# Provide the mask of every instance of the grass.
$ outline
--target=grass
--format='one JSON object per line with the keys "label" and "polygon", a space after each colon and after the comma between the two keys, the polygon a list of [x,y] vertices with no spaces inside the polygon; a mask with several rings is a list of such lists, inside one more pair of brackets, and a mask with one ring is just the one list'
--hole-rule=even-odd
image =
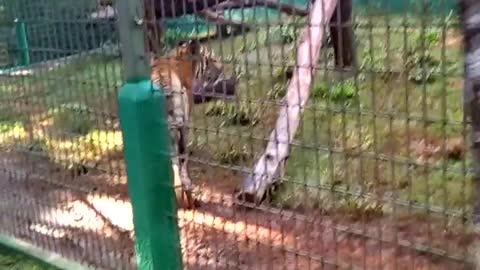
{"label": "grass", "polygon": [[[462,139],[462,69],[461,46],[453,41],[459,37],[458,30],[450,26],[445,30],[432,22],[422,34],[419,19],[411,19],[405,29],[401,25],[401,18],[392,16],[388,33],[382,16],[370,21],[360,18],[355,33],[358,43],[358,57],[361,70],[356,78],[342,79],[340,74],[324,67],[333,68],[332,49],[324,49],[315,75],[312,96],[305,109],[287,167],[286,180],[275,193],[273,203],[283,207],[320,207],[327,211],[343,211],[354,218],[359,211],[370,217],[379,216],[389,209],[392,197],[420,204],[449,210],[470,211],[472,183],[466,169],[470,159],[465,153],[469,141],[458,144],[458,139]],[[20,80],[12,79],[0,83],[0,99],[5,106],[0,123],[0,143],[25,143],[30,147],[46,154],[57,163],[86,164],[97,162],[102,154],[121,149],[122,144],[116,116],[116,90],[121,82],[119,60],[96,56],[81,59],[69,65]],[[275,122],[278,104],[286,93],[286,69],[294,64],[295,46],[294,41],[301,31],[293,27],[299,21],[292,20],[290,25],[259,29],[244,36],[209,42],[216,55],[226,62],[228,71],[234,71],[239,78],[237,101],[202,104],[194,108],[194,128],[190,141],[194,153],[205,163],[226,166],[240,165],[250,168],[265,146],[265,142]],[[374,200],[378,196],[388,198],[384,201]],[[34,139],[28,139],[29,132],[34,134]],[[26,100],[30,103],[20,111]],[[358,192],[366,196],[355,197]]]}
{"label": "grass", "polygon": [[58,269],[50,266],[46,266],[45,264],[21,254],[13,252],[11,250],[0,247],[0,270],[58,270]]}
{"label": "grass", "polygon": [[51,119],[53,127],[51,128],[58,130],[63,130],[68,133],[71,134],[85,135],[93,128],[95,124],[93,120],[89,118],[87,113],[87,108],[79,104],[61,104],[61,106],[50,111],[52,119]]}
{"label": "grass", "polygon": [[[371,30],[367,23],[356,29],[361,70],[357,78],[341,79],[339,73],[324,69],[333,65],[332,50],[324,50],[315,78],[312,96],[305,109],[288,164],[286,180],[274,194],[274,203],[282,207],[321,207],[327,210],[362,212],[369,216],[377,216],[391,208],[392,197],[424,206],[466,212],[470,211],[472,186],[470,173],[466,169],[469,162],[462,136],[465,132],[461,124],[463,113],[462,102],[462,69],[463,63],[460,44],[452,42],[461,34],[450,23],[445,30],[433,23],[422,33],[420,20],[411,20],[407,28],[401,28],[401,18],[390,17],[394,23],[388,32],[380,23],[383,18],[379,18]],[[256,157],[261,153],[276,117],[276,104],[285,94],[285,67],[293,64],[294,45],[280,35],[269,37],[269,31],[261,30],[243,37],[231,39],[220,44],[213,43],[216,53],[236,64],[235,69],[242,77],[239,87],[239,103],[261,108],[259,124],[246,129],[243,125],[224,126],[219,119],[203,116],[208,105],[196,107],[196,124],[200,130],[215,130],[210,133],[196,132],[197,141],[204,144],[204,149],[222,153],[231,152],[231,145],[222,146],[216,143],[228,137],[237,140],[235,153],[241,153],[246,142]],[[228,166],[238,164],[235,159],[220,159],[221,163]],[[348,194],[365,194],[357,199]],[[251,166],[256,159],[250,159],[246,166]],[[386,201],[377,200],[378,196]]]}
{"label": "grass", "polygon": [[122,144],[116,114],[116,92],[121,82],[120,75],[120,60],[99,56],[91,56],[75,60],[71,64],[60,66],[50,71],[42,70],[37,74],[20,78],[8,78],[0,84],[0,98],[2,106],[0,111],[7,112],[0,117],[0,141],[3,147],[18,147],[35,152],[66,169],[78,170],[79,167],[96,167],[99,160],[110,153],[121,151]]}

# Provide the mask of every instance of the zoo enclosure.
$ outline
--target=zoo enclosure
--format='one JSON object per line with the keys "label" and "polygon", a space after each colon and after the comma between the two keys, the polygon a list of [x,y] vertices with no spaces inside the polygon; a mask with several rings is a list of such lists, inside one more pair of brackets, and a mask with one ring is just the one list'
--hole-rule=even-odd
{"label": "zoo enclosure", "polygon": [[[170,176],[160,169],[149,175],[145,163],[136,165],[138,175],[130,176],[130,193],[150,199],[147,205],[132,205],[137,215],[136,233],[140,266],[166,267],[157,250],[169,250],[178,260],[167,260],[175,270],[182,258],[186,268],[250,268],[281,263],[301,269],[332,266],[343,268],[393,267],[403,265],[406,269],[446,267],[457,269],[467,263],[465,243],[470,236],[464,221],[472,218],[472,184],[467,156],[468,142],[461,101],[462,58],[455,15],[446,20],[446,14],[435,16],[431,8],[426,10],[435,19],[433,24],[400,12],[389,14],[355,12],[359,59],[359,74],[353,77],[333,70],[331,50],[324,46],[311,94],[287,166],[285,181],[277,190],[269,203],[249,212],[231,207],[230,196],[234,186],[239,184],[263,150],[288,82],[283,74],[294,62],[295,43],[305,22],[292,20],[289,24],[272,23],[262,8],[250,14],[258,30],[223,39],[206,39],[206,43],[239,78],[238,95],[236,102],[215,102],[196,106],[191,131],[191,166],[194,182],[201,184],[200,197],[205,206],[195,211],[167,209],[172,187],[158,186]],[[7,215],[17,223],[2,227],[6,232],[83,263],[114,269],[128,264],[133,255],[133,231],[127,220],[119,221],[114,208],[123,206],[109,202],[127,200],[120,133],[114,91],[121,85],[119,61],[102,49],[93,54],[83,52],[99,45],[89,45],[85,34],[95,35],[85,22],[65,11],[78,12],[79,1],[64,6],[62,11],[38,18],[66,26],[65,37],[47,35],[48,31],[34,30],[45,40],[29,47],[42,61],[79,52],[81,57],[54,70],[40,69],[40,74],[1,82],[6,97],[2,101],[3,109],[15,113],[5,113],[3,145],[10,155],[3,158],[3,170],[13,184],[7,189],[18,195],[4,194],[2,208],[20,212]],[[160,92],[148,83],[129,82],[125,86],[155,94],[143,96],[145,104],[128,104],[122,108],[145,110],[126,123],[127,130],[149,131],[143,143],[131,142],[138,154],[149,155],[154,164],[166,164],[167,137],[150,137],[157,132],[165,132],[164,119],[143,119],[144,115],[154,115]],[[131,27],[135,14],[120,13],[132,47],[123,58],[133,57],[131,52],[143,53],[143,29]],[[175,26],[186,26],[188,36],[198,23],[189,16],[184,21],[170,20],[166,44],[171,46],[186,35]],[[149,222],[171,225],[164,235],[153,234]],[[148,79],[145,67],[125,71]],[[102,219],[93,230],[81,220],[88,217],[92,220]],[[270,48],[285,55],[268,58]],[[52,195],[31,194],[36,188]],[[180,223],[180,237],[176,239],[176,222]],[[55,40],[67,47],[49,46]],[[313,239],[319,244],[314,246],[305,241]],[[24,114],[36,116],[29,119],[21,119]],[[57,203],[63,211],[52,210]],[[68,218],[69,224],[55,215]],[[34,208],[29,198],[39,205]],[[212,34],[216,28],[206,27]],[[163,235],[174,236],[165,241]]]}

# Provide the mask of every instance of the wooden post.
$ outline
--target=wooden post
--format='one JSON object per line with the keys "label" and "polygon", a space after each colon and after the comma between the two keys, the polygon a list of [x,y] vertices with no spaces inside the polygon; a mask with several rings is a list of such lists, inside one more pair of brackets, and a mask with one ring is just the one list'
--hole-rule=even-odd
{"label": "wooden post", "polygon": [[133,217],[135,228],[135,246],[138,270],[176,270],[183,269],[178,225],[175,216],[177,212],[171,157],[171,141],[166,114],[166,100],[162,89],[155,89],[150,79],[150,69],[148,63],[144,41],[144,8],[142,0],[119,0],[118,4],[119,18],[118,23],[121,43],[124,77],[125,82],[120,89],[118,97],[120,125],[122,130],[129,195],[132,203]]}

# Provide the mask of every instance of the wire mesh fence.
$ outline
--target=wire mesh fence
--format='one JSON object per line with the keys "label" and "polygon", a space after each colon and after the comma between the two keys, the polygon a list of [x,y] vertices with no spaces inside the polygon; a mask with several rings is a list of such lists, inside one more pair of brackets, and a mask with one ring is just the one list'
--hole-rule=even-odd
{"label": "wire mesh fence", "polygon": [[[158,108],[158,114],[169,116],[150,123],[152,132],[166,121],[173,135],[170,143],[158,138],[162,149],[137,140],[152,156],[162,156],[163,150],[172,148],[173,182],[177,191],[190,190],[196,202],[193,209],[166,210],[158,220],[179,223],[180,241],[170,238],[170,245],[180,250],[184,269],[468,269],[472,262],[468,251],[476,236],[469,226],[473,217],[474,191],[469,126],[464,119],[462,96],[464,79],[463,38],[455,1],[394,3],[386,1],[324,1],[186,1],[119,1],[135,7],[142,3],[146,12],[118,18],[128,13],[116,13],[118,1],[4,1],[0,1],[0,18],[3,10],[12,10],[11,18],[25,22],[29,53],[34,65],[0,75],[0,233],[27,240],[71,259],[103,269],[142,269],[142,262],[134,260],[134,239],[142,214],[133,206],[137,220],[135,234],[127,182],[116,93],[128,73],[143,75],[127,58],[143,61],[140,56],[154,55],[147,75],[152,78],[151,92],[166,96],[167,106]],[[116,19],[127,35],[131,24],[141,27],[146,40],[124,43],[121,58],[118,53]],[[320,55],[306,57],[300,53],[309,25]],[[166,167],[143,159],[155,170],[166,171]],[[163,223],[149,230],[164,231]],[[159,203],[170,205],[165,198],[156,198]],[[131,183],[145,180],[128,176]],[[281,146],[288,155],[279,158]],[[319,40],[314,31],[325,31]],[[289,125],[298,117],[298,127]],[[290,141],[277,143],[279,137]],[[307,16],[317,7],[314,17]]]}
{"label": "wire mesh fence", "polygon": [[[323,24],[330,34],[322,40],[321,55],[314,66],[312,86],[305,86],[305,77],[294,77],[300,56],[297,51],[311,6],[306,8],[256,1],[258,7],[241,11],[231,11],[228,7],[248,5],[241,1],[219,1],[195,7],[173,3],[167,7],[148,7],[160,14],[192,13],[218,23],[217,28],[198,31],[203,43],[223,65],[226,73],[236,77],[235,87],[224,87],[225,92],[236,93],[217,97],[215,101],[193,105],[189,129],[188,153],[173,152],[179,158],[188,154],[189,177],[197,188],[202,207],[179,213],[184,264],[190,269],[268,269],[278,267],[288,269],[468,269],[467,248],[474,237],[465,225],[471,220],[473,184],[468,153],[468,131],[463,119],[462,93],[463,71],[462,36],[456,12],[449,13],[447,8],[433,11],[426,5],[414,3],[402,12],[387,13],[368,4],[351,16],[351,1],[338,1],[344,7],[334,11],[332,22]],[[302,109],[298,130],[290,126],[272,131],[276,124],[281,126],[282,106],[301,104],[301,86],[310,89]],[[285,164],[272,168],[274,162],[284,162],[278,157],[279,142],[266,145],[277,137],[288,138],[294,133]],[[203,86],[184,90],[205,92],[212,77],[197,75]],[[262,180],[275,184],[265,195],[260,188]],[[263,203],[254,205],[252,196],[232,197],[232,194],[256,195]],[[275,4],[282,12],[273,13],[263,6]],[[163,72],[160,61],[152,67],[152,73]],[[335,34],[337,23],[343,24],[343,34]],[[201,72],[209,73],[210,65],[203,63]],[[164,31],[164,42],[168,47],[170,38]],[[234,193],[239,186],[250,193]],[[452,3],[439,1],[438,6],[446,7]],[[347,44],[353,35],[355,45]],[[259,173],[271,173],[270,178]],[[173,73],[181,71],[168,67]],[[330,6],[325,4],[325,15]]]}
{"label": "wire mesh fence", "polygon": [[6,1],[10,17],[12,17],[27,24],[27,32],[30,58],[32,62],[44,61],[80,53],[100,47],[103,44],[110,41],[115,42],[115,22],[106,20],[98,24],[98,18],[92,16],[97,9],[97,0],[91,0],[76,1],[70,0],[59,1],[53,0],[27,1],[21,0],[19,1]]}
{"label": "wire mesh fence", "polygon": [[[117,118],[116,92],[121,82],[120,60],[100,42],[93,46],[86,37],[95,37],[95,29],[86,24],[98,25],[96,21],[89,19],[90,13],[84,12],[95,1],[1,1],[0,10],[10,11],[9,23],[13,25],[15,19],[24,22],[32,64],[18,69],[3,69],[0,76],[0,142],[1,148],[0,175],[0,233],[26,240],[44,249],[56,252],[67,258],[99,268],[111,269],[132,268],[133,249],[131,219],[124,219],[124,213],[130,212],[122,150],[122,139]],[[103,22],[111,25],[115,22]]]}
{"label": "wire mesh fence", "polygon": [[13,24],[13,20],[10,20],[9,16],[4,5],[0,5],[3,7],[0,11],[0,40],[2,40],[0,43],[0,67],[6,67],[12,65],[11,53],[9,43],[8,41],[11,40],[11,32]]}

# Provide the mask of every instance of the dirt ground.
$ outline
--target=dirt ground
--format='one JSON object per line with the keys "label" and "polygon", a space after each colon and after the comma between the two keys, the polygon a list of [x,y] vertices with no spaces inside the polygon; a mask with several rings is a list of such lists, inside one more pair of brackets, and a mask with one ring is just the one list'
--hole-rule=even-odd
{"label": "dirt ground", "polygon": [[[301,214],[290,210],[280,210],[264,206],[254,210],[233,205],[229,196],[240,177],[231,171],[198,164],[191,164],[192,173],[201,185],[203,205],[197,210],[177,212],[181,231],[181,243],[185,269],[473,269],[466,262],[467,249],[477,236],[466,233],[463,225],[453,222],[446,224],[424,216],[385,217],[368,220],[351,220],[333,213],[310,212]],[[91,171],[84,175],[73,177],[60,171],[43,159],[12,152],[3,152],[0,164],[1,171],[0,184],[0,231],[30,241],[39,246],[100,269],[134,269],[133,226],[123,168],[101,172]],[[106,185],[112,177],[116,179],[113,184]]]}

